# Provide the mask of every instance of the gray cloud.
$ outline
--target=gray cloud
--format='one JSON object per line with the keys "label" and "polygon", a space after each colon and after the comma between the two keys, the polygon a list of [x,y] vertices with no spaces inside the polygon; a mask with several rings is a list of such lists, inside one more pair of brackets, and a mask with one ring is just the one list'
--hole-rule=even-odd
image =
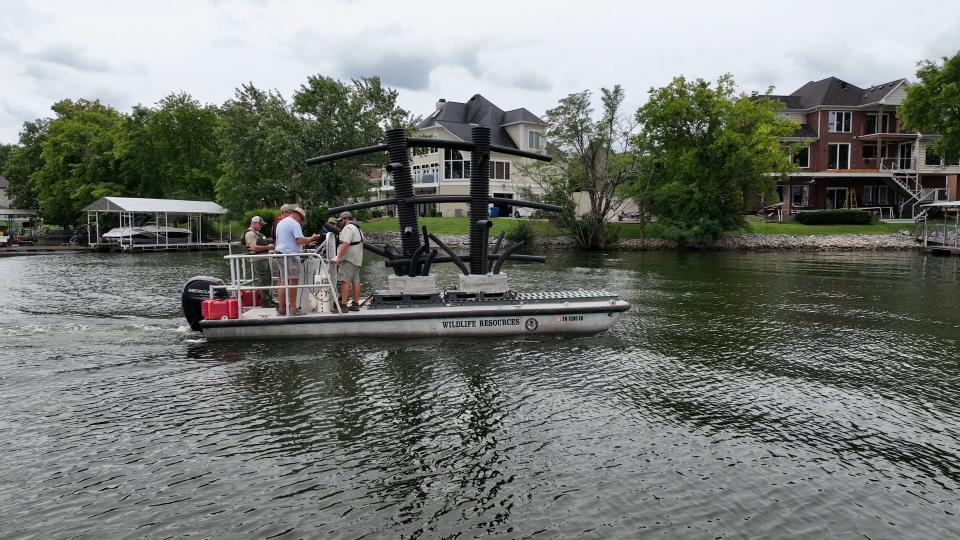
{"label": "gray cloud", "polygon": [[484,80],[497,85],[533,91],[547,91],[553,88],[552,82],[544,76],[531,70],[517,72],[512,70],[505,71],[501,70],[489,70],[484,72],[481,78]]}
{"label": "gray cloud", "polygon": [[[360,35],[317,37],[313,32],[301,31],[295,41],[295,49],[300,58],[315,61],[319,58],[327,58],[340,75],[354,77],[378,75],[385,84],[402,89],[417,91],[429,89],[432,73],[441,68],[462,69],[477,79],[501,86],[538,91],[549,90],[553,86],[546,77],[533,71],[523,71],[500,65],[491,67],[482,62],[477,51],[482,50],[478,41],[469,39],[461,40],[455,44],[439,48],[430,41],[425,41],[391,28],[373,30]],[[391,47],[390,43],[402,43],[403,47]],[[378,37],[374,40],[370,39],[371,34]]]}
{"label": "gray cloud", "polygon": [[424,90],[430,85],[430,73],[439,66],[436,62],[427,55],[414,53],[386,52],[378,55],[366,54],[352,55],[348,57],[343,57],[335,64],[339,72],[348,77],[379,76],[386,85],[399,88],[413,90]]}
{"label": "gray cloud", "polygon": [[110,64],[103,60],[88,55],[83,47],[72,46],[64,43],[58,43],[46,47],[28,56],[33,59],[86,72],[106,72],[111,70]]}

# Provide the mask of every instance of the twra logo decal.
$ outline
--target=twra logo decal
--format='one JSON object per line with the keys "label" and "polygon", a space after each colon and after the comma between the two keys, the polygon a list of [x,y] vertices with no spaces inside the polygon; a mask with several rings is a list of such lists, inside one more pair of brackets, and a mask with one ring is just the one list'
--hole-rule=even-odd
{"label": "twra logo decal", "polygon": [[531,332],[536,331],[538,327],[538,323],[537,319],[533,318],[528,318],[525,323],[525,329]]}

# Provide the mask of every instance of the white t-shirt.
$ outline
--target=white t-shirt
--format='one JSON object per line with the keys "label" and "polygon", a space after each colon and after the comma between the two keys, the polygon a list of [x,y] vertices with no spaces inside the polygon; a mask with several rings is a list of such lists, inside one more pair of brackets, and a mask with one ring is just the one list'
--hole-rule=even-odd
{"label": "white t-shirt", "polygon": [[293,217],[289,216],[279,222],[276,229],[275,252],[285,254],[303,253],[304,247],[296,242],[296,238],[302,238],[303,236],[301,225]]}
{"label": "white t-shirt", "polygon": [[[339,239],[342,244],[349,244],[358,241],[362,241],[362,234],[358,227],[352,223],[347,223],[340,232]],[[350,246],[344,255],[343,259],[357,266],[362,266],[363,254],[363,243]]]}

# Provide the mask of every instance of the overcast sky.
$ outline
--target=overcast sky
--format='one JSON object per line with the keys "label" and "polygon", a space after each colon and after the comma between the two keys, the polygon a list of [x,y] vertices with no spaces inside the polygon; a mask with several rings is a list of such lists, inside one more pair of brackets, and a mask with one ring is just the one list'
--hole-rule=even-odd
{"label": "overcast sky", "polygon": [[643,103],[649,87],[665,85],[675,74],[713,79],[725,72],[732,73],[743,91],[762,90],[773,84],[779,93],[789,93],[805,82],[834,75],[862,86],[914,75],[917,60],[955,54],[960,47],[960,2],[952,0],[838,2],[710,1],[659,0],[655,2],[551,1],[340,1],[200,0],[55,2],[0,0],[0,142],[15,142],[23,121],[51,115],[50,104],[61,98],[97,98],[127,113],[133,104],[153,104],[172,91],[187,91],[202,102],[220,103],[232,96],[235,88],[246,80],[289,96],[313,73],[345,78],[376,74],[400,92],[400,104],[415,113],[428,115],[438,97],[461,102],[479,92],[505,110],[524,107],[539,115],[568,93],[622,83],[631,110]]}

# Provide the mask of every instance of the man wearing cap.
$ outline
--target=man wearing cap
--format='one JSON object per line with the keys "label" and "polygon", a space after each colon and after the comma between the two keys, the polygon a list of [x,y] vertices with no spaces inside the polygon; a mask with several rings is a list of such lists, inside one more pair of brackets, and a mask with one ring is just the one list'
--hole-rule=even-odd
{"label": "man wearing cap", "polygon": [[337,277],[340,287],[340,301],[341,309],[347,305],[348,298],[352,289],[353,303],[349,306],[348,311],[359,311],[360,286],[359,269],[362,264],[363,254],[363,236],[358,226],[354,223],[352,213],[344,211],[339,215],[341,231],[339,237],[340,242],[337,255],[332,261],[337,265]]}
{"label": "man wearing cap", "polygon": [[325,235],[326,233],[331,232],[336,233],[337,225],[337,219],[334,217],[330,217],[326,222],[321,228],[321,233]]}
{"label": "man wearing cap", "polygon": [[273,220],[271,228],[271,238],[276,240],[277,236],[276,230],[279,223],[281,221],[290,215],[291,212],[295,205],[283,204],[280,208],[280,214]]}
{"label": "man wearing cap", "polygon": [[[266,253],[270,251],[274,248],[274,244],[270,243],[261,231],[264,222],[260,216],[254,216],[251,220],[250,225],[243,235],[243,242],[247,249],[248,254]],[[269,260],[266,258],[259,258],[253,261],[254,286],[265,286],[270,284],[270,271]],[[275,304],[266,290],[260,290],[260,294],[263,299],[262,305],[265,307],[275,307]]]}
{"label": "man wearing cap", "polygon": [[[276,229],[276,248],[274,252],[290,256],[279,259],[279,271],[281,285],[295,286],[299,284],[301,269],[300,257],[291,255],[297,255],[303,252],[304,246],[320,239],[319,233],[305,238],[302,232],[302,223],[305,218],[305,211],[299,207],[294,207],[289,216],[281,220]],[[288,313],[292,315],[297,313],[297,289],[289,289],[280,288],[278,292],[278,312],[282,314]]]}

